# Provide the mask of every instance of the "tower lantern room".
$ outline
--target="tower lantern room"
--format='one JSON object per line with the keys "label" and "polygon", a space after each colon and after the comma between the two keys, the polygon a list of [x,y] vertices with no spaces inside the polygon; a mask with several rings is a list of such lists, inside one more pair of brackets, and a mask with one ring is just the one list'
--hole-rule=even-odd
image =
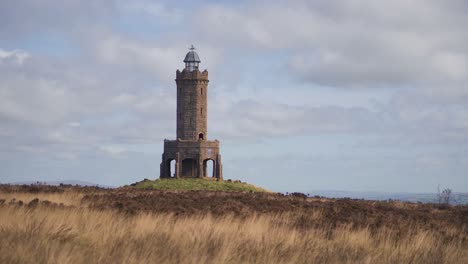
{"label": "tower lantern room", "polygon": [[186,55],[184,60],[185,64],[185,69],[191,72],[195,70],[198,70],[199,64],[201,62],[198,55],[194,50],[195,50],[195,46],[191,45],[190,50]]}

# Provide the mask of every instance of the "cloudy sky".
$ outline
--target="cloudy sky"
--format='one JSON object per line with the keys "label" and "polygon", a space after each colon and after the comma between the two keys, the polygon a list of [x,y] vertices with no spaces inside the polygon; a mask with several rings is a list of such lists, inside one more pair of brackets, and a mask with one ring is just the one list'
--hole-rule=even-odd
{"label": "cloudy sky", "polygon": [[201,68],[209,70],[209,138],[221,140],[225,178],[239,179],[278,191],[341,190],[356,191],[434,192],[439,185],[468,193],[468,7],[467,1],[413,0],[376,1],[372,0],[319,1],[201,1],[98,1],[19,0],[0,2],[0,182],[78,180],[116,186],[158,176],[164,138],[175,139],[175,70],[183,68],[183,59],[190,44],[195,45],[202,61]]}

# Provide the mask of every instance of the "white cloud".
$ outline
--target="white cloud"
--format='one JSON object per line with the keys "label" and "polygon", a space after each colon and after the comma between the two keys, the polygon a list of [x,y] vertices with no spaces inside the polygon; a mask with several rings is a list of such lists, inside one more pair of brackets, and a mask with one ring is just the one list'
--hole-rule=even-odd
{"label": "white cloud", "polygon": [[72,127],[79,127],[82,125],[78,122],[70,122],[66,124],[69,126]]}
{"label": "white cloud", "polygon": [[101,146],[100,149],[101,150],[113,156],[118,156],[126,152],[127,151],[124,147],[116,145],[104,145],[106,146]]}
{"label": "white cloud", "polygon": [[444,52],[439,52],[433,55],[433,65],[439,72],[444,73],[451,79],[456,81],[467,80],[468,75],[468,71],[467,60],[466,55],[462,53]]}
{"label": "white cloud", "polygon": [[146,71],[157,76],[160,81],[165,82],[169,80],[168,76],[174,75],[175,70],[180,64],[180,49],[174,47],[162,48],[127,39],[124,39],[118,36],[104,36],[98,43],[96,55],[101,62],[111,66],[120,66],[126,69],[137,67],[135,70]]}
{"label": "white cloud", "polygon": [[219,5],[201,9],[197,20],[196,35],[222,42],[229,47],[239,46],[245,49],[253,49],[264,52],[268,51],[273,54],[277,51],[286,49],[291,52],[286,64],[292,73],[308,82],[332,86],[401,86],[409,84],[424,85],[436,81],[466,80],[466,56],[468,52],[468,34],[462,25],[468,23],[467,19],[456,5],[446,4],[442,5],[437,1],[393,1],[389,3],[352,0],[347,2],[317,1],[310,3],[305,1],[285,2],[275,2],[264,5],[254,3],[246,7],[231,8]]}
{"label": "white cloud", "polygon": [[123,93],[118,95],[117,95],[112,98],[111,101],[116,104],[123,105],[125,105],[133,103],[137,98],[136,96],[128,93]]}
{"label": "white cloud", "polygon": [[0,50],[0,65],[6,63],[4,64],[11,62],[18,65],[22,65],[26,59],[30,58],[30,54],[22,50],[16,50],[8,51],[1,49]]}
{"label": "white cloud", "polygon": [[148,1],[126,1],[118,0],[116,2],[117,8],[125,12],[131,13],[135,13],[139,15],[142,14],[146,14],[166,20],[170,20],[174,22],[180,22],[183,18],[184,12],[180,9],[174,8],[170,8],[164,4],[160,2]]}

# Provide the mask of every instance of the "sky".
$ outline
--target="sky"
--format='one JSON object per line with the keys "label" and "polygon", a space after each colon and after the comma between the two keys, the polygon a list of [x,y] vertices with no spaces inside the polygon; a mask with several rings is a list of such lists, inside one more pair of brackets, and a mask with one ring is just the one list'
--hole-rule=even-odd
{"label": "sky", "polygon": [[438,185],[459,192],[468,192],[468,18],[468,1],[413,0],[377,1],[373,0],[261,1],[191,1],[108,0],[98,1],[20,0],[0,2],[0,182],[81,180],[106,185],[118,186],[142,180],[158,178],[164,139],[175,139],[176,99],[175,71],[184,67],[183,59],[192,43],[202,60],[200,67],[209,71],[208,139],[220,139],[224,178],[246,181],[276,191],[344,190],[348,191],[435,192]]}

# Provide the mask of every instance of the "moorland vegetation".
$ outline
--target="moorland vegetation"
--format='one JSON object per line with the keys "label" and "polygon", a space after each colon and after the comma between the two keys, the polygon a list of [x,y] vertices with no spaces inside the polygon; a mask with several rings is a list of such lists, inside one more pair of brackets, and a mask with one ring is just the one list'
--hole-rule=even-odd
{"label": "moorland vegetation", "polygon": [[395,201],[370,201],[346,199],[329,199],[321,197],[308,197],[298,194],[287,195],[264,192],[242,192],[168,191],[133,188],[104,189],[91,187],[55,186],[12,186],[2,185],[0,191],[0,263],[468,263],[468,206],[406,203]]}

